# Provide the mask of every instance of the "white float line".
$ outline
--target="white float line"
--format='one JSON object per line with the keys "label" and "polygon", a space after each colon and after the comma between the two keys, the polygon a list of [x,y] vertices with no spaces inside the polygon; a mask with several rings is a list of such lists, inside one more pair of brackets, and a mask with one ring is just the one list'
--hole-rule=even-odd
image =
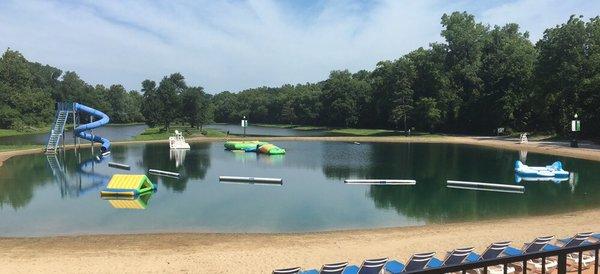
{"label": "white float line", "polygon": [[448,180],[447,183],[449,185],[463,185],[472,186],[487,187],[491,187],[508,189],[512,189],[523,190],[525,186],[512,185],[502,184],[498,184],[488,183],[478,182],[460,181]]}
{"label": "white float line", "polygon": [[111,154],[111,152],[109,151],[107,151],[101,154],[103,157]]}
{"label": "white float line", "polygon": [[108,165],[110,167],[122,169],[130,170],[130,166],[125,164],[116,163],[112,162],[109,162]]}
{"label": "white float line", "polygon": [[180,173],[165,171],[153,169],[149,169],[148,172],[155,175],[167,176],[170,177],[179,178]]}
{"label": "white float line", "polygon": [[249,182],[235,181],[229,181],[223,180],[219,182],[225,184],[245,185],[254,185],[273,186],[282,186],[282,183],[267,183],[253,182],[247,181]]}
{"label": "white float line", "polygon": [[281,184],[283,183],[283,179],[279,178],[270,178],[252,177],[248,177],[228,176],[219,176],[219,181],[221,182],[225,182],[225,183],[229,182],[236,183],[234,182],[241,183],[245,182],[248,183],[256,183],[277,184]]}
{"label": "white float line", "polygon": [[347,179],[349,180],[344,180],[345,185],[346,184],[368,185],[416,185],[416,180],[409,180],[387,179]]}
{"label": "white float line", "polygon": [[483,188],[469,187],[453,185],[447,185],[448,188],[459,189],[471,190],[482,191],[496,192],[509,193],[520,194],[524,194],[524,189],[518,190],[509,190],[497,189]]}

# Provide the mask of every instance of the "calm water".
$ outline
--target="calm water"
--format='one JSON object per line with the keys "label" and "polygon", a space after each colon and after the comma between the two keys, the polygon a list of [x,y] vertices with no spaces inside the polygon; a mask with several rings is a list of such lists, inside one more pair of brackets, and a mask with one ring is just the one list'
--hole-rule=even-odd
{"label": "calm water", "polygon": [[[600,207],[600,163],[583,160],[530,153],[526,155],[527,165],[542,165],[557,160],[562,160],[567,170],[574,172],[573,179],[561,183],[543,182],[525,182],[525,194],[515,194],[458,190],[444,187],[447,179],[514,184],[513,162],[520,157],[519,152],[452,144],[400,144],[366,143],[359,145],[337,142],[277,142],[288,151],[285,156],[270,156],[224,151],[222,143],[193,144],[192,149],[183,155],[171,155],[167,144],[141,144],[113,147],[111,158],[99,163],[93,161],[87,149],[78,154],[71,150],[57,160],[64,171],[58,169],[53,173],[46,156],[39,154],[10,158],[0,169],[0,236],[31,236],[65,234],[156,232],[173,231],[226,232],[289,232],[403,226],[515,216],[538,215]],[[113,207],[110,202],[99,198],[98,192],[114,173],[144,173],[149,167],[181,172],[183,179],[166,179],[150,176],[151,180],[158,184],[158,191],[150,197],[144,210],[121,209]],[[218,175],[269,177],[285,178],[282,186],[243,185],[218,183]],[[417,186],[380,186],[346,185],[342,182],[347,178],[396,178],[417,179]],[[132,172],[107,167],[107,161],[131,164]]]}
{"label": "calm water", "polygon": [[[112,141],[122,141],[129,140],[138,135],[148,127],[143,124],[134,124],[132,125],[108,125],[94,130],[93,134],[107,138]],[[14,136],[0,137],[0,144],[9,145],[36,144],[46,144],[50,133],[48,133]],[[72,131],[68,131],[65,135],[65,144],[73,144],[73,136]],[[85,139],[82,143],[89,143]]]}

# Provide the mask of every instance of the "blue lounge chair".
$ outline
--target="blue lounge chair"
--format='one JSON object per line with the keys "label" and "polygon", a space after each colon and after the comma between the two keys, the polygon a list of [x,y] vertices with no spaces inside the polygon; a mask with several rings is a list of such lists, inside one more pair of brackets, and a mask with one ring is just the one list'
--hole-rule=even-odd
{"label": "blue lounge chair", "polygon": [[467,248],[462,248],[456,249],[452,251],[447,254],[445,259],[442,261],[434,257],[430,262],[428,266],[430,268],[434,268],[446,266],[450,266],[457,265],[461,264],[467,260],[467,258],[472,252],[474,248],[472,246]]}
{"label": "blue lounge chair", "polygon": [[394,260],[390,261],[386,264],[385,269],[387,273],[396,274],[404,272],[414,271],[426,269],[433,258],[436,252],[431,252],[429,253],[425,253],[415,254],[411,256],[406,265]]}
{"label": "blue lounge chair", "polygon": [[313,269],[301,272],[303,273],[301,274],[342,274],[347,266],[349,262],[340,262],[342,263],[325,264],[322,266],[320,270]]}
{"label": "blue lounge chair", "polygon": [[[591,232],[585,232],[583,233],[578,233],[573,237],[562,239],[557,240],[558,245],[552,247],[556,248],[563,248],[574,247],[587,244],[591,244],[588,239],[594,234]],[[589,267],[589,264],[593,264],[595,261],[595,255],[587,253],[582,253],[582,266],[585,268]],[[567,259],[574,265],[578,266],[579,262],[579,257],[578,253],[572,253],[567,255]]]}
{"label": "blue lounge chair", "polygon": [[[508,241],[504,242],[499,242],[493,243],[487,247],[485,251],[480,255],[472,251],[467,258],[467,262],[476,262],[481,260],[485,260],[494,259],[501,257],[509,246],[511,242]],[[488,273],[497,274],[504,273],[504,265],[498,265],[496,266],[492,266],[487,268]],[[512,266],[507,266],[506,273],[513,273],[517,270]],[[479,270],[476,272],[480,272]]]}
{"label": "blue lounge chair", "polygon": [[[554,237],[555,236],[545,236],[543,237],[538,237],[530,243],[526,243],[522,249],[520,250],[510,246],[505,249],[504,253],[510,256],[516,256],[531,253],[545,251],[549,251],[556,250],[557,247],[549,244]],[[543,263],[541,258],[539,259],[534,259],[527,261],[527,267],[530,267],[534,270],[541,271]],[[546,271],[550,271],[558,265],[556,261],[547,259],[545,261],[545,267]]]}
{"label": "blue lounge chair", "polygon": [[301,267],[294,267],[293,268],[277,269],[273,271],[273,274],[300,274]]}
{"label": "blue lounge chair", "polygon": [[353,265],[348,266],[344,269],[343,274],[380,274],[382,270],[386,264],[388,260],[388,258],[382,258],[378,259],[372,259],[366,260],[362,263],[360,267]]}

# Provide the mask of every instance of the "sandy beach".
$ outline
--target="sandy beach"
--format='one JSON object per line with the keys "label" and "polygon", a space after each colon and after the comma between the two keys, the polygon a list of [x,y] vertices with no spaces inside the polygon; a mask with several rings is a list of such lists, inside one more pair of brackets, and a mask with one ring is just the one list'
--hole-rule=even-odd
{"label": "sandy beach", "polygon": [[[177,233],[122,235],[89,235],[31,238],[0,238],[0,272],[19,273],[46,272],[57,270],[67,273],[101,273],[112,272],[135,273],[145,272],[244,273],[269,273],[275,268],[296,266],[317,267],[324,263],[346,261],[357,264],[366,258],[388,257],[405,261],[413,252],[435,251],[443,255],[445,251],[458,247],[474,246],[481,250],[488,244],[495,241],[510,240],[519,248],[524,242],[541,235],[569,236],[582,231],[600,231],[600,209],[557,215],[445,224],[432,224],[415,227],[289,234],[243,234]],[[292,140],[300,141],[382,142],[456,143],[558,155],[600,161],[600,147],[589,144],[575,150],[564,143],[552,142],[531,142],[519,145],[515,140],[506,140],[483,137],[273,137],[260,139],[274,141]],[[13,156],[41,152],[40,148],[28,150],[0,152],[0,163]],[[222,138],[191,138],[189,142],[203,142],[222,141]],[[138,142],[115,142],[116,145]]]}
{"label": "sandy beach", "polygon": [[459,247],[474,246],[480,250],[493,241],[511,240],[517,247],[537,236],[544,235],[568,236],[577,232],[598,230],[600,226],[600,209],[559,215],[463,223],[437,224],[418,227],[294,234],[215,234],[193,233],[123,235],[100,235],[34,238],[0,238],[0,258],[1,272],[18,273],[32,273],[58,270],[62,273],[104,273],[109,272],[132,273],[151,272],[172,273],[176,272],[211,273],[270,273],[274,268],[296,266],[317,267],[324,263],[342,261],[357,263],[366,258],[387,257],[405,260],[414,252],[436,251],[443,256],[444,252]]}

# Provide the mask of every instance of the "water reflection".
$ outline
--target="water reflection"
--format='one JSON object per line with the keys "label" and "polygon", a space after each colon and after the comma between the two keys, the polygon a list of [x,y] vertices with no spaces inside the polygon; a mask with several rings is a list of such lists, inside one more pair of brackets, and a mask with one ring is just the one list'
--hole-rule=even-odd
{"label": "water reflection", "polygon": [[186,154],[188,150],[186,149],[170,149],[170,159],[175,161],[175,165],[177,169],[178,168],[184,163]]}
{"label": "water reflection", "polygon": [[[116,233],[150,231],[271,232],[287,232],[417,225],[433,222],[447,222],[556,213],[600,207],[600,163],[591,161],[529,153],[526,160],[528,165],[544,165],[559,159],[572,174],[569,179],[560,183],[523,181],[518,184],[525,187],[525,194],[482,192],[446,188],[446,180],[457,180],[509,184],[515,184],[514,163],[521,156],[519,152],[473,146],[442,144],[404,144],[364,143],[360,145],[331,142],[276,142],[289,152],[283,157],[224,151],[222,143],[195,143],[184,155],[172,153],[167,144],[134,144],[114,147],[110,158],[98,159],[87,148],[50,157],[41,154],[20,156],[9,159],[0,169],[0,235],[44,235],[56,233]],[[181,179],[148,176],[161,190],[151,196],[153,206],[147,207],[150,196],[127,203],[105,201],[99,198],[95,189],[101,189],[108,178],[117,173],[146,174],[149,168],[181,173]],[[283,178],[286,184],[279,187],[233,185],[217,182],[220,175]],[[345,185],[343,179],[415,179],[416,186],[381,186]],[[108,167],[108,161],[130,165],[132,170],[126,171]],[[114,208],[146,208],[146,210],[118,210]]]}
{"label": "water reflection", "polygon": [[[157,176],[150,174],[148,176],[152,182],[156,182],[160,183],[169,189],[179,192],[183,192],[186,188],[186,186],[190,179],[204,179],[211,162],[208,151],[212,143],[199,143],[195,144],[191,144],[191,149],[188,151],[175,152],[180,154],[175,156],[171,149],[167,146],[156,144],[148,144],[143,147],[141,162],[138,164],[145,169],[158,169],[180,173],[180,179]],[[182,160],[181,163],[177,160]],[[184,158],[183,160],[178,158]]]}
{"label": "water reflection", "polygon": [[100,197],[104,200],[108,201],[113,208],[120,209],[136,209],[134,210],[146,209],[149,201],[152,195],[152,192],[149,192],[136,196],[120,197],[116,196]]}

